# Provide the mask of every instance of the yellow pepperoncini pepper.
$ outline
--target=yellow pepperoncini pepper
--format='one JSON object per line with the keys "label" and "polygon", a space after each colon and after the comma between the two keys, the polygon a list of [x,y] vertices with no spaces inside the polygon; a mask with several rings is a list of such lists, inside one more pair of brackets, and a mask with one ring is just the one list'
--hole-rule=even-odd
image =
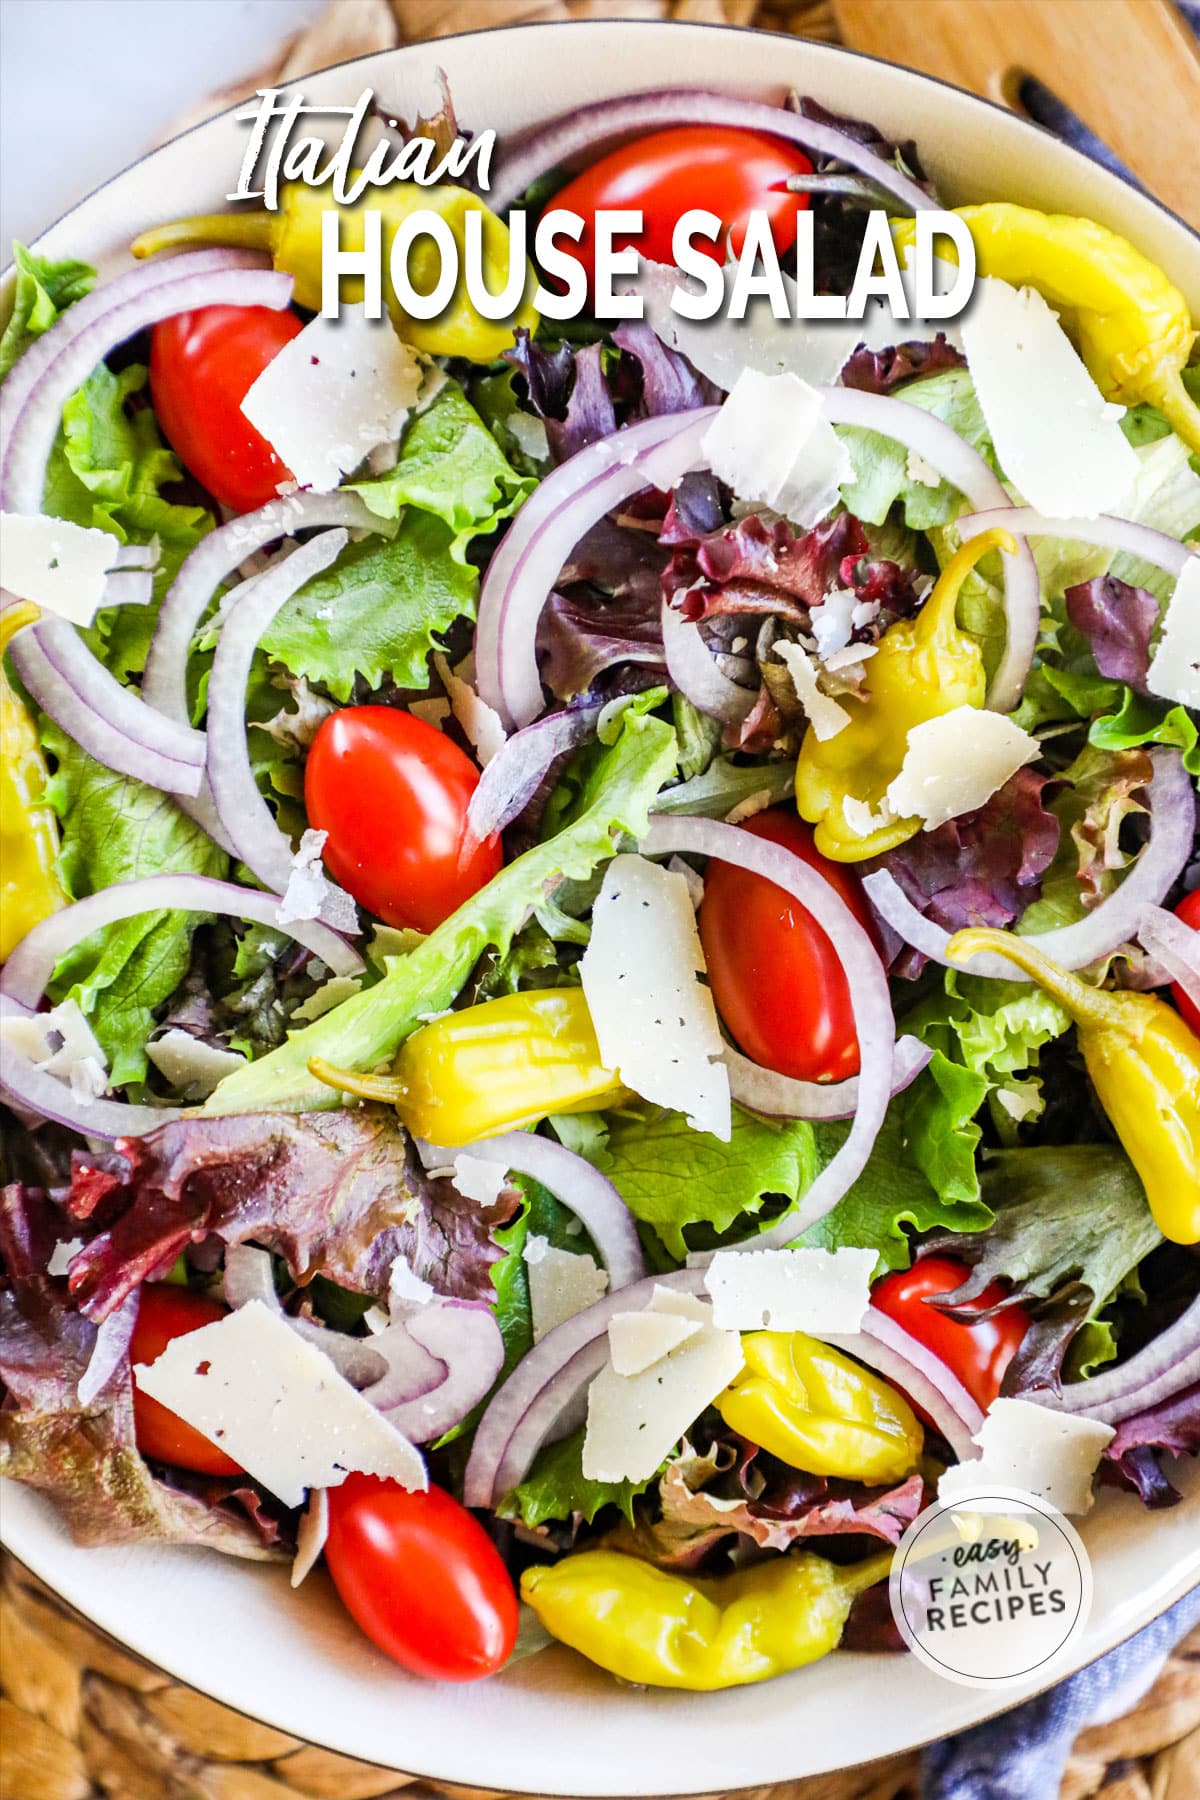
{"label": "yellow pepperoncini pepper", "polygon": [[334,1069],[318,1058],[308,1065],[317,1078],[353,1094],[394,1104],[405,1125],[415,1135],[440,1145],[457,1146],[538,1121],[549,1114],[593,1110],[613,1105],[625,1092],[618,1078],[603,1066],[591,1018],[581,988],[560,988],[513,994],[442,1016],[417,1031],[402,1045],[391,1076],[362,1075]]}
{"label": "yellow pepperoncini pepper", "polygon": [[790,1466],[819,1475],[861,1480],[873,1486],[901,1481],[915,1469],[923,1444],[923,1431],[907,1402],[883,1379],[834,1348],[801,1332],[762,1331],[743,1335],[744,1368],[713,1404],[729,1427]]}
{"label": "yellow pepperoncini pepper", "polygon": [[1200,1040],[1170,1005],[1153,995],[1127,990],[1099,991],[1057,965],[1021,937],[993,929],[967,929],[952,937],[947,952],[953,961],[964,961],[981,951],[994,951],[1019,967],[1062,1004],[1076,1023],[1080,1048],[1098,1098],[1143,1183],[1153,1217],[1166,1237],[1182,1245],[1200,1242]]}
{"label": "yellow pepperoncini pepper", "polygon": [[[1127,405],[1146,401],[1158,408],[1192,451],[1200,451],[1200,411],[1180,379],[1196,337],[1184,296],[1155,265],[1123,237],[1087,218],[1041,212],[1005,202],[957,208],[975,243],[978,273],[1036,289],[1058,312],[1065,328],[1074,338],[1091,375],[1107,398]],[[901,252],[915,241],[915,223],[906,219],[892,224],[893,238]]]}
{"label": "yellow pepperoncini pepper", "polygon": [[792,1553],[709,1579],[664,1572],[635,1557],[602,1547],[567,1556],[554,1565],[531,1567],[521,1577],[521,1595],[551,1634],[615,1675],[635,1684],[708,1691],[761,1681],[811,1663],[837,1647],[854,1597],[889,1575],[891,1551],[852,1565],[838,1566],[810,1552]]}
{"label": "yellow pepperoncini pepper", "polygon": [[[834,736],[820,739],[810,725],[803,742],[794,783],[800,816],[816,826],[815,845],[825,857],[848,863],[876,856],[913,836],[922,827],[920,818],[893,818],[887,803],[887,789],[900,772],[906,754],[908,734],[912,727],[964,705],[983,706],[987,682],[980,647],[956,622],[957,601],[965,578],[984,555],[997,548],[1015,555],[1017,543],[1006,530],[990,530],[971,539],[953,555],[915,620],[895,622],[883,635],[867,668],[867,693],[839,700],[850,719]],[[863,833],[846,816],[848,799],[885,814],[885,822]]]}
{"label": "yellow pepperoncini pepper", "polygon": [[[488,364],[513,344],[514,327],[536,328],[539,318],[533,304],[535,278],[530,264],[520,305],[511,320],[487,320],[472,305],[461,270],[468,212],[482,215],[482,263],[489,291],[500,293],[508,277],[510,246],[509,227],[477,196],[455,185],[422,186],[399,182],[350,206],[340,206],[340,249],[361,252],[364,241],[363,213],[367,208],[382,213],[382,245],[385,300],[398,335],[426,354],[461,357]],[[271,213],[193,217],[146,231],[133,242],[132,251],[137,258],[186,244],[219,243],[269,251],[277,268],[293,276],[295,302],[315,312],[322,307],[322,219],[333,207],[324,191],[298,183],[283,186],[279,210]],[[404,315],[389,277],[391,246],[399,227],[412,213],[433,210],[448,222],[460,253],[460,278],[449,304],[436,319],[418,320]],[[441,270],[440,251],[426,235],[414,242],[408,260],[409,280],[419,293],[432,293]],[[344,277],[340,285],[343,302],[361,302],[364,285],[359,277]]]}
{"label": "yellow pepperoncini pepper", "polygon": [[[29,930],[66,903],[56,872],[59,839],[54,813],[44,799],[47,771],[34,722],[0,666],[0,962],[5,961]],[[24,603],[11,605],[0,619],[0,660],[16,632],[38,619],[37,607]]]}

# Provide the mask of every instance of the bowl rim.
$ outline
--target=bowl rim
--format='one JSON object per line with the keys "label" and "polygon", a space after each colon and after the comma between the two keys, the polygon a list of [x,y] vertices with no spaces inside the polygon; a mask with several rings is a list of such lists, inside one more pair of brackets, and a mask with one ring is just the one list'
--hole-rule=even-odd
{"label": "bowl rim", "polygon": [[[1140,205],[1150,208],[1200,249],[1200,232],[1134,179],[1126,180],[1048,129],[989,96],[974,94],[941,77],[844,45],[757,26],[738,26],[710,21],[593,18],[582,20],[527,20],[499,26],[484,26],[348,57],[279,83],[281,91],[318,77],[422,55],[476,39],[539,33],[553,41],[565,31],[603,33],[636,31],[720,35],[804,45],[806,52],[835,64],[853,60],[879,68],[907,84],[916,83],[1003,118],[1008,126],[1050,144],[1056,159],[1065,159],[1112,191],[1126,189]],[[43,226],[29,244],[34,250],[47,236],[162,151],[189,138],[248,105],[249,97],[240,99],[152,145],[88,191]],[[103,1636],[190,1687],[192,1683],[179,1671],[176,1658],[151,1657],[134,1641],[109,1626],[96,1623],[55,1580],[9,1544],[7,1532],[0,1519],[0,1540],[10,1556]],[[1173,1578],[1168,1592],[1159,1590],[1148,1613],[1138,1615],[1138,1623],[1120,1631],[1099,1654],[1108,1654],[1168,1611],[1200,1583],[1189,1575]],[[1086,1665],[1072,1660],[1063,1670],[1013,1699],[998,1701],[992,1696],[973,1714],[968,1728],[991,1721],[1016,1705],[1039,1696]],[[836,1766],[849,1771],[936,1743],[945,1734],[936,1731],[915,1737],[908,1735],[890,1751],[864,1758],[852,1756]],[[218,1703],[248,1720],[265,1723],[296,1737],[295,1720],[278,1720],[222,1699]],[[660,1787],[637,1790],[642,1794],[670,1794],[683,1800],[702,1791],[694,1788]],[[567,1789],[522,1788],[530,1800],[557,1800]],[[10,260],[0,273],[0,300],[11,291],[16,268]],[[305,1736],[304,1741],[349,1757],[356,1755],[323,1737]],[[722,1785],[722,1792],[735,1795],[762,1788],[762,1781]],[[465,1778],[405,1770],[417,1780],[461,1781]],[[1200,1507],[1200,1487],[1184,1504]],[[485,1791],[512,1792],[509,1788],[486,1790],[486,1784],[471,1782]],[[776,1775],[772,1780],[793,1779],[787,1775]]]}

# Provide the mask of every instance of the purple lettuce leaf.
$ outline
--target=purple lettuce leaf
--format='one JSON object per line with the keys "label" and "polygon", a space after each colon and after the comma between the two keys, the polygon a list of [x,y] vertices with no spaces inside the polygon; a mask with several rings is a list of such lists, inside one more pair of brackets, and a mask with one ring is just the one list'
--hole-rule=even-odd
{"label": "purple lettuce leaf", "polygon": [[1105,1477],[1117,1484],[1134,1488],[1148,1507],[1157,1508],[1178,1504],[1180,1496],[1161,1467],[1161,1455],[1200,1454],[1200,1382],[1174,1396],[1121,1422],[1105,1452]]}
{"label": "purple lettuce leaf", "polygon": [[1150,636],[1161,614],[1157,600],[1147,590],[1130,585],[1108,574],[1065,589],[1064,599],[1069,622],[1088,639],[1097,668],[1102,676],[1126,683],[1140,693],[1147,693],[1145,684],[1150,661]]}
{"label": "purple lettuce leaf", "polygon": [[[880,859],[912,903],[924,914],[950,932],[969,926],[1006,927],[1040,896],[1040,880],[1057,852],[1061,825],[1044,801],[1047,778],[1022,768],[980,810],[919,834]],[[926,959],[906,949],[892,972],[915,977]]]}
{"label": "purple lettuce leaf", "polygon": [[281,1253],[297,1281],[319,1272],[358,1292],[384,1294],[391,1262],[403,1252],[418,1275],[454,1298],[488,1300],[494,1295],[488,1269],[502,1255],[491,1239],[491,1227],[512,1215],[515,1196],[490,1209],[462,1199],[448,1181],[430,1181],[420,1168],[408,1138],[393,1113],[381,1106],[306,1115],[260,1114],[179,1119],[139,1138],[122,1140],[100,1158],[78,1154],[67,1206],[73,1217],[92,1218],[102,1227],[78,1252],[69,1269],[70,1288],[82,1311],[97,1322],[110,1314],[143,1278],[163,1271],[187,1245],[212,1233],[228,1246],[252,1239]]}
{"label": "purple lettuce leaf", "polygon": [[714,404],[722,397],[723,391],[698,373],[687,358],[666,346],[646,320],[623,321],[612,332],[613,341],[622,352],[622,365],[631,364],[635,372],[630,418],[647,418],[687,411]]}
{"label": "purple lettuce leaf", "polygon": [[937,373],[949,368],[965,365],[965,359],[959,351],[948,343],[944,333],[939,332],[933,340],[906,341],[879,351],[873,351],[863,344],[857,348],[842,369],[841,380],[844,386],[871,393],[888,394],[908,381]]}
{"label": "purple lettuce leaf", "polygon": [[569,594],[553,591],[538,623],[537,644],[542,679],[558,699],[565,701],[587,692],[604,672],[620,663],[644,664],[656,669],[666,666],[657,601],[652,610],[636,599],[605,599],[600,596],[590,597],[585,590],[575,589]]}

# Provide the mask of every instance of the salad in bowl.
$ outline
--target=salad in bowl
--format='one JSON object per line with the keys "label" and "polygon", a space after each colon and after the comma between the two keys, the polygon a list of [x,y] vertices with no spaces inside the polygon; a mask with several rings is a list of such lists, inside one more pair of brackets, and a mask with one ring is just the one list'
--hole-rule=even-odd
{"label": "salad in bowl", "polygon": [[[765,213],[784,294],[806,241],[820,294],[847,293],[873,208],[903,251],[937,196],[913,145],[795,94],[777,105],[680,88],[575,109],[505,146],[489,190],[435,184],[422,201],[502,248],[514,214],[638,205],[642,317],[554,323],[527,296],[499,321],[458,296],[439,318],[322,316],[310,194],[283,192],[280,212],[163,221],[113,278],[20,249],[0,355],[4,556],[2,1067],[6,1177],[0,1219],[0,1473],[44,1491],[80,1544],[190,1544],[328,1573],[362,1632],[416,1675],[470,1681],[555,1638],[628,1683],[705,1691],[763,1681],[835,1650],[897,1648],[885,1592],[893,1548],[924,1507],[990,1480],[1082,1515],[1102,1484],[1171,1507],[1176,1458],[1200,1448],[1200,556],[1200,367],[1185,299],[1133,243],[1090,220],[997,201],[961,207],[982,279],[961,319],[781,320],[761,305],[701,325],[671,309],[673,227],[692,208],[718,216],[713,258],[739,257],[751,213]],[[373,198],[391,231],[407,200],[395,187]],[[453,140],[450,104],[413,135]]]}

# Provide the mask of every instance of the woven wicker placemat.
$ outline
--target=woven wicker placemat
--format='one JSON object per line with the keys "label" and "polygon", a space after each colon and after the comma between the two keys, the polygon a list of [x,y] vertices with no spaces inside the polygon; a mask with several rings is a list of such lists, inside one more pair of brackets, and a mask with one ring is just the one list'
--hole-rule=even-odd
{"label": "woven wicker placemat", "polygon": [[[335,1755],[219,1705],[115,1645],[9,1557],[0,1557],[0,1800],[297,1800],[377,1800],[403,1794],[406,1800],[485,1800],[490,1791],[430,1781]],[[398,44],[514,23],[585,18],[645,18],[758,26],[833,41],[836,37],[831,0],[530,0],[332,0],[313,25],[282,45],[277,59],[177,121],[181,130],[265,86]],[[1105,1800],[1200,1800],[1200,1631],[1180,1645],[1143,1701],[1123,1718],[1082,1734],[1068,1765],[1061,1800],[1078,1800],[1102,1792]],[[907,1755],[832,1775],[743,1792],[745,1800],[917,1800],[917,1757]]]}

